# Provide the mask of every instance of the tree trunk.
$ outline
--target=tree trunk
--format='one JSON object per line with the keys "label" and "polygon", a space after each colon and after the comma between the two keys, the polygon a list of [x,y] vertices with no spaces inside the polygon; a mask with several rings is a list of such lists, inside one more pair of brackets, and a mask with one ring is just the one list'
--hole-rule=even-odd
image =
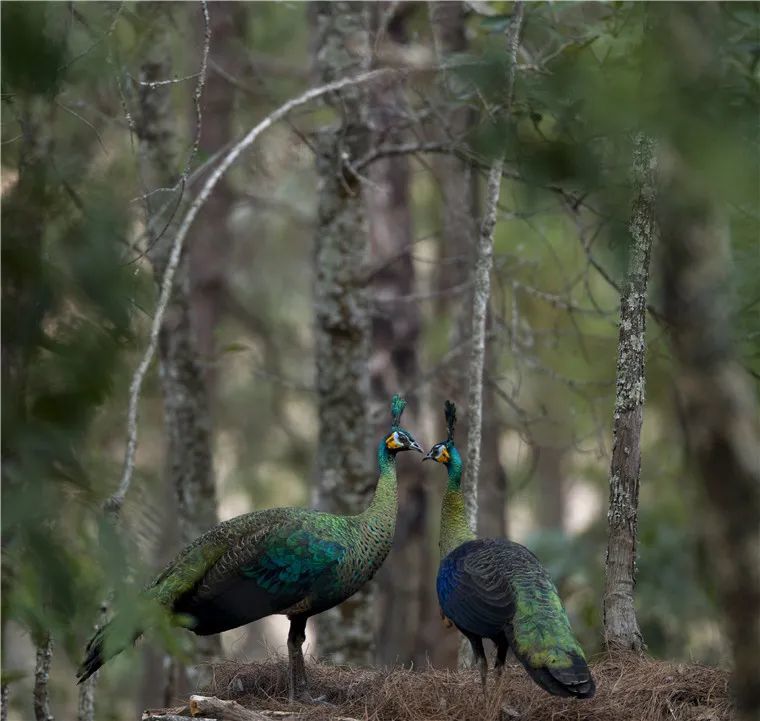
{"label": "tree trunk", "polygon": [[[478,190],[479,177],[470,162],[452,154],[437,156],[434,160],[434,174],[441,192],[441,225],[439,235],[439,267],[436,273],[436,286],[439,296],[436,312],[441,319],[453,316],[451,331],[451,347],[458,347],[471,341],[473,297],[470,270],[473,266],[479,213]],[[506,473],[499,459],[500,426],[495,395],[489,382],[482,388],[484,423],[481,442],[482,467],[477,492],[477,528],[480,535],[495,536],[505,535],[507,531],[506,505],[508,481]],[[467,50],[468,44],[465,32],[465,5],[459,2],[432,2],[430,6],[430,17],[438,60],[442,63]],[[474,124],[474,112],[467,106],[453,101],[446,113],[446,131],[441,133],[441,141],[463,140]],[[468,376],[467,355],[463,354],[442,376],[439,388],[442,395],[455,400],[463,396]],[[436,665],[455,665],[457,652],[456,637],[453,633],[438,641],[438,618],[428,637],[435,642],[433,660]],[[484,377],[488,378],[496,374],[498,359],[492,348],[485,347]],[[462,80],[453,73],[446,77],[446,95],[455,95]],[[469,414],[459,420],[459,434],[469,440]],[[465,457],[469,448],[467,439],[462,446]]]}
{"label": "tree trunk", "polygon": [[[165,314],[159,337],[160,373],[167,439],[167,478],[176,492],[180,546],[187,545],[217,522],[215,487],[213,473],[210,421],[205,380],[191,324],[188,265],[186,255],[180,262],[175,279],[175,286]],[[139,108],[137,126],[142,162],[142,176],[148,193],[156,188],[174,186],[180,177],[182,161],[179,151],[175,112],[171,105],[172,85],[155,86],[141,85],[139,89]],[[171,40],[174,24],[171,19],[172,9],[161,3],[146,3],[139,8],[146,20],[147,32],[145,58],[141,66],[141,82],[148,83],[172,78]],[[161,237],[151,235],[149,258],[153,266],[156,283],[160,286],[169,257],[174,225],[171,221]],[[197,647],[203,657],[213,657],[220,652],[219,637],[202,638]],[[147,222],[153,221],[157,206],[167,202],[164,194],[146,197]],[[167,223],[163,218],[155,224],[154,233],[160,233]]]}
{"label": "tree trunk", "polygon": [[[364,192],[370,230],[371,266],[379,269],[373,274],[372,295],[375,302],[371,309],[372,347],[370,378],[373,403],[384,410],[392,394],[412,385],[419,372],[417,353],[420,333],[420,315],[417,303],[399,299],[411,295],[416,287],[412,253],[413,231],[410,197],[409,158],[404,155],[377,160],[368,172],[372,186]],[[423,480],[423,466],[417,460],[401,457],[398,462],[405,481],[399,486],[399,509],[393,550],[378,574],[379,631],[376,662],[384,664],[423,662],[427,650],[420,633],[422,618],[436,610],[429,583],[422,570],[430,567],[425,557],[430,551],[427,539],[427,496]],[[374,132],[386,141],[401,144],[404,133],[397,128],[405,103],[403,90],[395,79],[375,83],[370,93],[370,120]],[[404,7],[397,9],[387,23],[386,32],[395,43],[406,43]],[[387,3],[376,3],[371,8],[373,33],[377,33],[387,11]],[[384,412],[374,427],[373,436],[379,437],[388,427]],[[413,395],[408,397],[412,412],[419,412],[419,399]]]}
{"label": "tree trunk", "polygon": [[[478,509],[477,532],[480,537],[505,537],[508,533],[507,505],[508,501],[508,477],[505,469],[500,460],[500,444],[502,429],[493,383],[488,380],[497,374],[498,360],[495,344],[486,342],[484,369],[483,404],[483,423],[481,445],[481,469],[478,487]],[[490,318],[487,318],[487,329],[490,325]]]}
{"label": "tree trunk", "polygon": [[643,416],[645,377],[647,291],[651,247],[657,232],[655,218],[655,165],[654,142],[640,133],[634,141],[633,177],[636,196],[633,204],[630,228],[632,239],[625,283],[621,297],[615,407],[613,421],[613,446],[610,473],[610,491],[605,589],[603,601],[605,642],[610,649],[641,651],[644,646],[635,611],[634,598],[640,463],[640,439]]}
{"label": "tree trunk", "polygon": [[[213,398],[212,388],[215,375],[215,333],[226,294],[227,271],[233,247],[233,238],[227,227],[235,196],[226,174],[219,182],[189,232],[187,242],[190,279],[190,305],[192,328],[199,358],[203,366],[209,397]],[[204,156],[210,157],[234,137],[235,88],[218,72],[213,70],[214,65],[233,75],[237,74],[238,54],[235,41],[245,26],[247,7],[246,3],[230,2],[216,2],[209,5],[209,11],[212,42],[209,61],[212,66],[204,92],[203,123],[200,139],[199,149]]]}
{"label": "tree trunk", "polygon": [[[315,268],[314,298],[315,312],[316,379],[318,397],[317,504],[324,510],[337,513],[356,513],[368,505],[374,483],[373,441],[368,434],[370,324],[364,280],[368,243],[368,234],[363,210],[361,179],[349,168],[352,161],[364,155],[368,146],[367,105],[366,90],[353,85],[327,99],[339,117],[339,126],[317,140],[317,169],[320,186],[314,260]],[[310,5],[315,40],[314,69],[321,83],[365,71],[369,65],[368,6],[362,3],[320,2]],[[318,617],[319,652],[337,662],[370,663],[373,655],[374,587],[370,583],[346,602]]]}
{"label": "tree trunk", "polygon": [[729,295],[730,260],[725,227],[719,220],[712,201],[697,184],[690,169],[677,167],[681,160],[673,158],[668,161],[672,175],[660,205],[667,319],[671,325],[674,349],[680,366],[677,383],[689,458],[699,476],[704,491],[701,518],[711,550],[710,555],[725,618],[725,627],[732,647],[737,718],[746,721],[760,719],[760,686],[757,667],[760,650],[760,419],[755,390],[737,360],[732,340]]}
{"label": "tree trunk", "polygon": [[564,467],[566,460],[565,449],[545,443],[536,443],[532,445],[535,462],[535,471],[538,491],[538,495],[536,519],[539,527],[544,530],[563,531],[567,496]]}
{"label": "tree trunk", "polygon": [[46,632],[38,644],[36,652],[36,659],[34,676],[33,701],[34,712],[36,721],[55,721],[50,709],[49,688],[49,680],[52,655],[52,641],[49,632]]}
{"label": "tree trunk", "polygon": [[[436,314],[441,324],[450,319],[450,347],[462,347],[471,336],[472,293],[469,285],[477,234],[478,200],[478,177],[470,161],[453,154],[442,154],[433,159],[434,176],[440,192],[440,229],[437,235],[439,264],[435,276],[435,289],[438,294]],[[465,7],[463,2],[430,2],[429,11],[437,59],[440,64],[467,50],[468,42],[465,33]],[[434,666],[456,667],[459,645],[458,633],[442,633],[440,618],[435,618],[426,628],[427,646],[431,649],[430,656]],[[451,101],[445,109],[445,128],[438,128],[438,140],[445,142],[465,137],[475,120],[471,107]],[[448,399],[463,402],[467,375],[467,356],[463,353],[442,373],[437,389],[441,396],[437,401]],[[457,75],[444,75],[443,98],[448,102],[456,93]],[[468,436],[469,417],[458,418],[459,434],[465,440]],[[444,485],[437,486],[438,508]],[[466,455],[466,440],[461,449]]]}
{"label": "tree trunk", "polygon": [[469,425],[468,430],[466,454],[462,482],[462,487],[469,524],[472,529],[477,529],[478,482],[480,470],[482,419],[483,404],[482,399],[486,336],[486,319],[490,293],[490,276],[493,260],[493,236],[496,222],[497,206],[501,186],[502,160],[496,160],[489,172],[485,210],[476,251],[473,281],[472,344],[468,371],[469,385],[467,411]]}

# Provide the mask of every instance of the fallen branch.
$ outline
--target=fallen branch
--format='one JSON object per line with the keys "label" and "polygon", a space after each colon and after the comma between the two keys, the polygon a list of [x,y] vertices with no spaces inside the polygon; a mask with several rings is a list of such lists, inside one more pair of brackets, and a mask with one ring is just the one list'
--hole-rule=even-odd
{"label": "fallen branch", "polygon": [[235,701],[197,695],[192,695],[190,699],[189,709],[192,716],[196,717],[202,714],[218,719],[226,721],[266,721],[266,717],[256,711],[245,708]]}

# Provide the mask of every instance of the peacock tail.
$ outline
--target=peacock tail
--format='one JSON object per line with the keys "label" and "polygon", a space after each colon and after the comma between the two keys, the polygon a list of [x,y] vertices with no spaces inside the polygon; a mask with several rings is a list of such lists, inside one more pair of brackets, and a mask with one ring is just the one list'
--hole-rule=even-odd
{"label": "peacock tail", "polygon": [[[395,452],[400,447],[383,438],[378,447],[379,477],[372,502],[364,512],[354,516],[341,516],[303,508],[278,508],[252,512],[218,524],[185,548],[155,579],[144,591],[144,601],[157,605],[184,619],[183,623],[198,635],[207,635],[233,629],[272,614],[284,614],[290,617],[314,615],[343,602],[372,578],[390,551],[395,530],[397,503]],[[78,673],[79,683],[89,677],[109,658],[122,650],[129,642],[108,649],[104,642],[110,629],[108,625],[96,634],[87,646],[85,659]],[[395,396],[392,405],[393,430],[401,434],[401,441],[420,447],[397,425],[405,402]]]}

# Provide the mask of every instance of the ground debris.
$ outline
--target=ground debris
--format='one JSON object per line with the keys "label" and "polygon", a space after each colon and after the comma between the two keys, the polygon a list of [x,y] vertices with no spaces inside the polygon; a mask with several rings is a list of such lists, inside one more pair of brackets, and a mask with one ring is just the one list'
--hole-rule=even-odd
{"label": "ground debris", "polygon": [[[314,663],[308,665],[311,692],[329,702],[310,706],[287,703],[286,661],[271,660],[253,663],[223,662],[212,665],[212,683],[205,693],[227,700],[233,700],[259,717],[275,721],[511,721],[688,721],[729,721],[734,717],[728,689],[729,674],[725,670],[707,666],[662,662],[629,654],[604,655],[590,664],[597,684],[596,698],[581,701],[551,697],[536,686],[519,666],[507,666],[500,681],[490,672],[488,695],[483,696],[477,671],[385,669],[361,669]],[[202,716],[220,719],[226,718],[203,710]],[[189,710],[185,709],[165,709],[167,715]]]}

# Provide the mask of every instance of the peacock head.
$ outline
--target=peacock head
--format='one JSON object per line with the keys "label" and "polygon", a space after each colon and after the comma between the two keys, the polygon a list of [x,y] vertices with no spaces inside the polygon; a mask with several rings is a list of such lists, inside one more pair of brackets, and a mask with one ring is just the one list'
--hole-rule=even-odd
{"label": "peacock head", "polygon": [[403,451],[412,450],[422,453],[423,451],[420,445],[414,438],[411,433],[400,426],[400,422],[401,416],[406,405],[406,401],[397,394],[393,396],[391,403],[391,412],[392,422],[390,434],[385,439],[385,447],[393,454]]}
{"label": "peacock head", "polygon": [[448,466],[452,462],[452,458],[459,460],[459,455],[454,443],[454,431],[456,420],[456,409],[455,404],[447,400],[444,406],[445,415],[447,426],[447,439],[434,445],[422,460],[433,460]]}

